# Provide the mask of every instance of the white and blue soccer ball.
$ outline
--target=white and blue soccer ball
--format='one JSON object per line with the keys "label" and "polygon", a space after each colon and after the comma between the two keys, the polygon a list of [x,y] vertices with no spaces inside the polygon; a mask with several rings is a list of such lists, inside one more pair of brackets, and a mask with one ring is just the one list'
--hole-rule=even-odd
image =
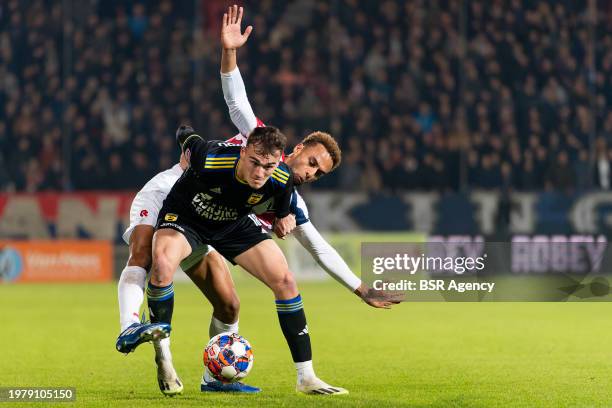
{"label": "white and blue soccer ball", "polygon": [[222,333],[213,337],[205,347],[203,357],[204,365],[215,379],[226,383],[238,381],[244,379],[248,374],[252,368],[254,359],[251,344],[244,338],[236,333]]}

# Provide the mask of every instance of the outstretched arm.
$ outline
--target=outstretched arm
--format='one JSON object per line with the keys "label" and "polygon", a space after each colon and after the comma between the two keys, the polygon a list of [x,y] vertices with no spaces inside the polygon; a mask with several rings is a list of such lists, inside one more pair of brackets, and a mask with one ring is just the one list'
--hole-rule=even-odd
{"label": "outstretched arm", "polygon": [[257,126],[257,119],[250,104],[246,93],[246,89],[239,70],[237,66],[237,49],[245,44],[252,31],[252,26],[248,26],[245,30],[244,34],[241,33],[241,22],[243,14],[243,8],[235,5],[230,7],[223,17],[221,36],[222,51],[221,66],[221,77],[223,93],[230,115],[232,121],[241,133],[246,136]]}
{"label": "outstretched arm", "polygon": [[379,291],[374,291],[363,284],[361,280],[352,272],[346,263],[338,253],[321,235],[310,221],[300,225],[293,231],[296,238],[305,249],[312,255],[315,260],[327,273],[354,293],[370,306],[378,308],[389,308],[393,305],[398,303],[401,299]]}

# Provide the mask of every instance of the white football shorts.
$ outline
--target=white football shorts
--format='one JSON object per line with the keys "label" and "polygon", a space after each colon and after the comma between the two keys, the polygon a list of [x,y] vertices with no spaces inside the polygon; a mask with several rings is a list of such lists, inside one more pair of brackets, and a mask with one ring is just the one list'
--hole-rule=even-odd
{"label": "white football shorts", "polygon": [[165,192],[154,190],[141,191],[136,194],[136,195],[131,205],[130,212],[130,224],[122,236],[123,240],[128,244],[132,232],[137,225],[149,225],[155,228],[159,211],[162,208],[163,202],[167,194]]}

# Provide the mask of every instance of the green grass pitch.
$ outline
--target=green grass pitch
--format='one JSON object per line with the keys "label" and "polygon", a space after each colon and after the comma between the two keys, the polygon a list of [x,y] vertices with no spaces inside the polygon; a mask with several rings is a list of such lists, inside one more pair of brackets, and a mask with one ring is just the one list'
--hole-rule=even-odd
{"label": "green grass pitch", "polygon": [[173,398],[164,397],[157,388],[152,346],[146,343],[127,357],[114,350],[118,327],[115,284],[67,285],[0,285],[0,320],[1,326],[0,386],[74,386],[77,390],[77,401],[59,406],[209,407],[234,405],[242,407],[285,406],[440,407],[455,406],[477,407],[506,406],[612,406],[612,305],[604,303],[404,303],[392,310],[378,310],[368,307],[335,282],[302,283],[301,288],[313,343],[315,368],[320,378],[351,391],[347,396],[328,397],[296,395],[294,367],[277,322],[272,295],[267,288],[252,279],[239,276],[236,283],[242,300],[241,333],[254,344],[255,364],[247,382],[264,388],[260,395],[207,394],[199,391],[202,349],[206,341],[211,308],[192,284],[177,284],[172,340],[175,365],[185,385],[184,395]]}

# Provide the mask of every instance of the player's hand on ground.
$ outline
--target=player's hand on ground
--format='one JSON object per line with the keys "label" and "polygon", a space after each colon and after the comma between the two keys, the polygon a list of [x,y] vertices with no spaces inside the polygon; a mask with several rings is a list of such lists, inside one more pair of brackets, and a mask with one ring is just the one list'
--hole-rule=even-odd
{"label": "player's hand on ground", "polygon": [[243,7],[238,7],[236,4],[228,8],[227,12],[223,14],[223,19],[221,35],[221,42],[224,49],[236,49],[241,47],[248,39],[253,29],[253,26],[248,26],[245,30],[244,34],[241,33],[241,24],[243,13]]}
{"label": "player's hand on ground", "polygon": [[355,294],[356,294],[367,304],[373,307],[377,308],[381,308],[390,309],[394,305],[399,304],[405,297],[403,293],[395,293],[386,291],[376,290],[368,287],[361,283],[360,287],[355,290]]}
{"label": "player's hand on ground", "polygon": [[284,239],[289,233],[291,233],[296,226],[296,222],[295,217],[292,213],[283,218],[276,218],[274,225],[274,231],[278,238]]}

